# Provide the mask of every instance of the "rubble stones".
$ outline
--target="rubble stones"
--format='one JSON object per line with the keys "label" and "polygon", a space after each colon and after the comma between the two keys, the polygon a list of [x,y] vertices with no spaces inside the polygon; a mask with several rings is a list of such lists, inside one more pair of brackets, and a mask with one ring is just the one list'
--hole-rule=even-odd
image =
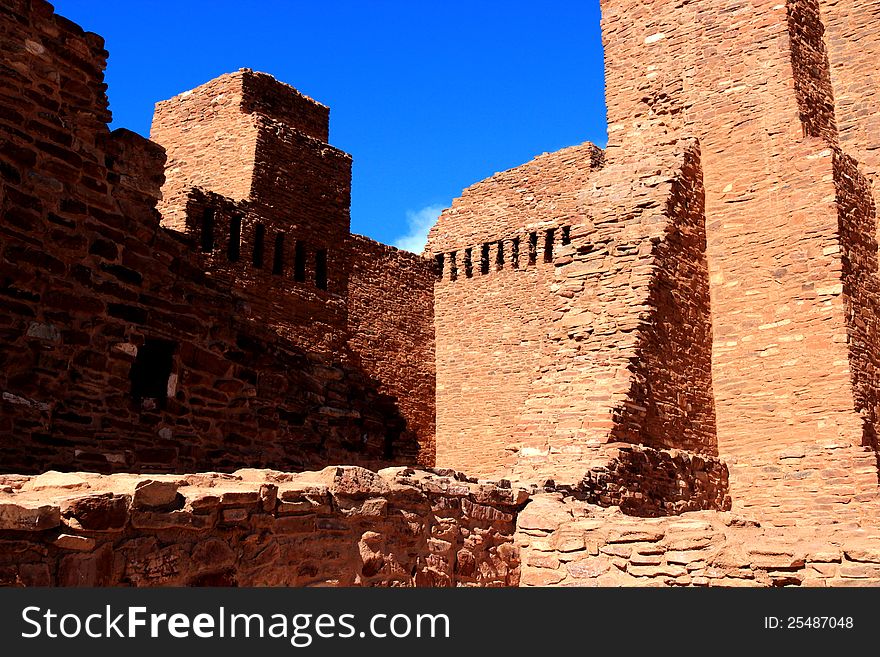
{"label": "rubble stones", "polygon": [[[244,586],[278,585],[399,586],[517,586],[520,572],[519,550],[514,545],[515,517],[529,497],[518,488],[496,489],[489,483],[469,484],[411,469],[389,468],[379,474],[353,466],[289,475],[252,469],[221,476],[205,474],[165,481],[148,476],[75,474],[89,488],[88,496],[67,488],[63,479],[56,488],[42,484],[37,491],[27,484],[39,477],[25,478],[18,489],[0,494],[0,571],[5,585],[110,586],[203,585],[210,582]],[[183,500],[181,509],[166,510]]]}
{"label": "rubble stones", "polygon": [[[615,508],[606,509],[553,494],[536,495],[519,517],[515,541],[521,552],[521,586],[646,586],[659,584],[670,586],[847,586],[858,582],[880,585],[880,535],[853,532],[845,528],[832,526],[762,527],[754,523],[733,523],[729,514],[709,511],[699,511],[675,517],[640,519],[638,524]],[[564,520],[548,530],[536,530],[529,510],[532,505],[542,513]],[[595,521],[586,525],[579,517],[586,514]]]}

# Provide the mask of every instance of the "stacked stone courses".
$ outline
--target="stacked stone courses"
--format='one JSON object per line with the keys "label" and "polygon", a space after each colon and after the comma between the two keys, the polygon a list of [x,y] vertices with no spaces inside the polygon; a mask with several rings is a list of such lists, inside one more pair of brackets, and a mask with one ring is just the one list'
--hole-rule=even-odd
{"label": "stacked stone courses", "polygon": [[[429,237],[428,251],[460,252],[469,244],[490,244],[489,271],[453,278],[447,265],[434,289],[437,341],[438,459],[441,464],[497,476],[513,472],[531,482],[542,477],[576,481],[605,445],[618,441],[716,454],[711,392],[709,303],[698,145],[692,142],[675,142],[646,157],[622,155],[608,160],[590,143],[551,154],[473,186],[443,214]],[[511,244],[518,225],[520,246],[538,237],[538,257],[521,256],[517,264]]]}
{"label": "stacked stone courses", "polygon": [[[877,111],[854,115],[852,106],[869,103],[873,65],[856,75],[842,52],[871,46],[870,16],[878,11],[876,3],[793,1],[785,2],[694,2],[678,8],[662,2],[631,3],[609,0],[602,2],[609,116],[609,151],[659,141],[681,130],[700,138],[706,201],[707,249],[712,298],[713,378],[719,453],[730,464],[733,506],[770,523],[788,525],[873,516],[877,489],[875,424],[877,342],[876,323],[876,217],[868,180],[873,164],[854,159],[872,150],[868,141],[854,139],[868,129]],[[843,107],[838,107],[834,82],[843,75]],[[827,33],[823,20],[853,30],[845,39],[837,26]],[[830,64],[828,40],[834,44],[836,67]],[[839,139],[839,125],[846,125],[846,142]]]}
{"label": "stacked stone courses", "polygon": [[510,586],[519,582],[518,552],[512,544],[516,513],[529,496],[524,491],[397,467],[375,473],[356,467],[330,467],[318,472],[295,474],[258,470],[178,476],[98,475],[86,473],[46,473],[37,477],[0,476],[0,543],[0,585],[119,586],[355,586]]}
{"label": "stacked stone courses", "polygon": [[[429,355],[434,341],[430,312],[401,316],[399,303],[422,309],[430,305],[430,266],[417,256],[400,252],[360,263],[354,284],[348,277],[367,239],[352,240],[348,230],[349,157],[317,139],[327,135],[327,109],[266,76],[240,72],[210,84],[223,125],[190,125],[196,132],[217,131],[231,137],[199,150],[200,160],[185,160],[174,148],[165,182],[166,152],[159,146],[122,129],[111,133],[102,73],[107,54],[100,38],[55,15],[47,2],[6,3],[0,12],[3,28],[2,256],[0,262],[3,300],[0,354],[2,471],[34,474],[47,469],[152,472],[230,471],[246,466],[304,469],[356,462],[370,467],[433,461],[433,365],[430,357],[414,360],[406,371],[408,391],[423,390],[423,399],[406,399],[411,418],[403,417],[395,392],[404,381],[401,371],[385,384],[395,352],[375,350],[373,343],[353,337],[361,330],[377,331],[376,319],[348,318],[348,295],[354,285],[359,303],[386,310],[392,325]],[[242,144],[266,140],[293,145],[281,154],[289,168],[301,154],[302,168],[268,175],[261,147],[249,156]],[[309,220],[304,280],[296,280],[293,257],[276,258],[273,247],[280,244],[294,252]],[[273,206],[266,201],[272,186],[298,192],[310,205]],[[156,205],[180,202],[183,219],[162,227]],[[377,282],[401,266],[396,298],[386,296]],[[252,172],[252,185],[240,193],[233,189],[243,166]],[[262,263],[254,258],[256,224],[264,225]],[[240,218],[238,258],[234,258],[230,225]],[[208,187],[179,191],[178,174]],[[315,255],[324,250],[325,285],[319,280]],[[193,99],[179,114],[189,120],[196,107]],[[228,143],[243,160],[226,159]],[[235,88],[241,102],[225,108]],[[269,122],[277,129],[271,138],[262,134]],[[290,232],[286,240],[275,239],[281,229]],[[211,105],[204,91],[192,95]],[[290,216],[289,207],[309,214]]]}
{"label": "stacked stone courses", "polygon": [[350,232],[352,156],[329,144],[330,108],[266,74],[242,68],[156,104],[150,141],[121,128],[110,132],[103,40],[56,14],[46,0],[9,0],[0,7],[0,471],[0,586],[851,586],[880,584],[880,438],[880,294],[876,208],[880,150],[878,0],[695,0],[688,2],[601,0],[609,142],[605,150],[587,142],[547,154],[467,187],[432,227],[423,255],[407,253]]}

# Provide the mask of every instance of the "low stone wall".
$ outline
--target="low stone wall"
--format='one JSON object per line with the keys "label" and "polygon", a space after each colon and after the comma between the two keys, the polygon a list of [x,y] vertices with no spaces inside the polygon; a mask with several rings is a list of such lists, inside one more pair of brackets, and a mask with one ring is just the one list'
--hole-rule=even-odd
{"label": "low stone wall", "polygon": [[241,470],[233,474],[155,475],[64,473],[51,472],[38,476],[0,475],[0,586],[172,586],[195,585],[267,586],[516,586],[519,581],[519,557],[513,538],[516,514],[528,500],[526,491],[468,480],[453,473],[391,468],[375,473],[358,467],[330,467],[318,472],[291,474],[267,470]]}
{"label": "low stone wall", "polygon": [[880,586],[880,532],[852,524],[798,527],[765,527],[733,514],[703,511],[665,518],[635,518],[624,515],[619,508],[602,508],[556,493],[535,495],[518,517],[516,543],[522,554],[522,586]]}
{"label": "low stone wall", "polygon": [[[147,475],[49,472],[38,476],[0,475],[0,586],[799,586],[880,585],[880,532],[851,524],[767,528],[727,511],[703,510],[659,517],[635,517],[629,500],[641,499],[651,505],[651,496],[628,491],[621,506],[603,507],[575,497],[585,490],[545,492],[512,487],[506,482],[480,482],[449,470],[384,469],[377,473],[349,465],[296,474],[267,470],[240,470],[233,474]],[[665,470],[638,447],[620,453],[650,463],[656,477]],[[611,477],[603,503],[615,502],[613,490],[627,491],[625,480]],[[609,462],[606,473],[614,475],[619,460]],[[672,504],[666,512],[688,507]]]}

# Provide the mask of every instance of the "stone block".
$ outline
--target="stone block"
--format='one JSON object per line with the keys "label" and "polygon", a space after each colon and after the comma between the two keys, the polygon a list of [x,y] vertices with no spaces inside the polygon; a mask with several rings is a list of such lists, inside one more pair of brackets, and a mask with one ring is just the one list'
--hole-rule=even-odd
{"label": "stone block", "polygon": [[174,482],[151,480],[140,481],[136,486],[132,502],[133,507],[139,509],[155,509],[165,507],[169,507],[176,504],[178,493],[178,484]]}
{"label": "stone block", "polygon": [[58,505],[48,505],[36,503],[20,503],[0,502],[0,529],[18,531],[41,531],[57,527],[61,522],[61,511]]}
{"label": "stone block", "polygon": [[65,523],[78,530],[93,531],[118,531],[124,528],[128,520],[128,510],[130,497],[122,495],[115,495],[111,493],[105,493],[75,498],[67,501],[62,505],[61,512]]}

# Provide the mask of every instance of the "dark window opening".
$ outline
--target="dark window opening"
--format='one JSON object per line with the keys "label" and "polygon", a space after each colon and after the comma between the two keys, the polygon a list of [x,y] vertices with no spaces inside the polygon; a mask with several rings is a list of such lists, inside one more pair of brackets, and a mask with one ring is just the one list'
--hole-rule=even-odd
{"label": "dark window opening", "polygon": [[504,240],[498,240],[497,244],[496,257],[496,270],[502,270],[504,266]]}
{"label": "dark window opening", "polygon": [[457,252],[450,252],[450,280],[454,281],[457,280],[458,275],[457,258]]}
{"label": "dark window opening", "polygon": [[445,257],[444,254],[436,254],[434,261],[434,267],[435,279],[440,282],[443,278],[444,266],[444,261]]}
{"label": "dark window opening", "polygon": [[284,261],[284,245],[285,237],[283,233],[276,233],[273,256],[273,262],[272,273],[275,275],[280,275],[283,273]]}
{"label": "dark window opening", "polygon": [[511,245],[511,264],[514,269],[519,269],[519,258],[520,242],[520,238],[512,238]]}
{"label": "dark window opening", "polygon": [[264,224],[257,224],[255,228],[253,250],[253,256],[252,260],[254,268],[262,268],[264,259],[264,243],[266,230]]}
{"label": "dark window opening", "polygon": [[389,430],[384,437],[383,444],[383,459],[390,460],[394,458],[394,447],[400,437],[400,431],[393,431]]}
{"label": "dark window opening", "polygon": [[467,278],[472,278],[473,274],[472,248],[465,249],[464,262],[465,274]]}
{"label": "dark window opening", "polygon": [[227,253],[229,262],[238,262],[240,255],[241,232],[242,218],[239,216],[233,216],[230,220],[230,224],[229,241]]}
{"label": "dark window opening", "polygon": [[138,351],[135,361],[130,370],[131,394],[134,400],[154,399],[160,407],[164,406],[169,394],[169,379],[172,371],[173,357],[177,346],[174,342],[165,340],[148,338]]}
{"label": "dark window opening", "polygon": [[535,265],[537,261],[537,250],[538,236],[536,232],[532,232],[529,234],[528,253],[528,265]]}
{"label": "dark window opening", "polygon": [[549,263],[553,261],[554,233],[554,229],[547,229],[545,235],[544,251],[543,258],[545,263]]}
{"label": "dark window opening", "polygon": [[215,212],[213,208],[205,208],[202,219],[201,234],[201,250],[204,252],[212,252],[214,248],[214,234]]}
{"label": "dark window opening", "polygon": [[319,289],[326,290],[328,285],[327,268],[327,250],[322,249],[315,252],[315,284]]}
{"label": "dark window opening", "polygon": [[294,280],[298,282],[305,282],[306,278],[306,259],[305,244],[302,240],[297,240],[295,245],[294,254]]}
{"label": "dark window opening", "polygon": [[564,246],[569,245],[571,241],[570,230],[570,226],[566,226],[561,229],[561,244]]}
{"label": "dark window opening", "polygon": [[481,248],[480,272],[483,276],[489,273],[489,256],[490,246],[488,243],[484,243]]}

